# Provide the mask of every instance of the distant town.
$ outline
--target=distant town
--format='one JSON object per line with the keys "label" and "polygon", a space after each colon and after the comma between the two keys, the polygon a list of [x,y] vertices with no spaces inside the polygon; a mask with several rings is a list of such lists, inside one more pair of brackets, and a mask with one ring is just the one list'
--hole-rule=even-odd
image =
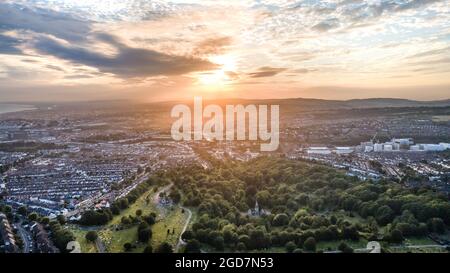
{"label": "distant town", "polygon": [[[416,142],[415,137],[387,138],[386,131],[370,125],[383,117],[371,119],[366,117],[351,121],[351,126],[346,129],[347,115],[331,124],[322,114],[318,120],[315,112],[298,113],[303,119],[285,117],[281,131],[281,148],[273,153],[259,152],[257,141],[173,141],[167,129],[168,117],[162,116],[163,111],[157,106],[149,112],[148,108],[129,109],[128,105],[118,105],[127,109],[121,114],[110,111],[110,105],[89,107],[76,105],[57,106],[51,105],[32,110],[4,114],[0,120],[0,188],[4,205],[10,207],[16,216],[15,221],[10,221],[5,214],[0,214],[1,225],[0,229],[5,250],[9,252],[54,252],[58,251],[52,242],[50,233],[38,222],[30,221],[18,212],[21,208],[51,220],[61,217],[72,223],[76,223],[86,211],[110,208],[113,203],[125,197],[153,174],[162,171],[195,163],[206,169],[211,168],[211,159],[222,161],[228,159],[244,162],[266,155],[321,164],[345,171],[346,175],[368,180],[392,179],[410,188],[426,185],[446,194],[450,194],[450,166],[449,157],[450,143],[441,141],[436,143]],[[428,123],[428,139],[437,139],[444,133],[442,140],[448,140],[450,125],[448,121],[436,122],[434,113],[429,120],[421,123]],[[372,136],[355,145],[339,145],[339,139],[352,135],[354,142],[373,133]],[[410,131],[411,125],[403,134],[396,124],[387,126],[391,133],[406,136]],[[248,210],[250,216],[263,212],[256,202],[256,208]],[[423,132],[421,128],[413,135],[423,140]],[[352,109],[342,109],[340,113],[351,114]],[[324,143],[325,135],[329,135],[330,143]],[[315,130],[320,137],[314,138],[311,133]],[[440,108],[436,108],[437,115],[442,116]],[[141,123],[136,120],[137,116],[141,118]],[[17,241],[22,241],[19,249]],[[386,119],[392,119],[395,113]],[[326,127],[328,132],[321,131]]]}

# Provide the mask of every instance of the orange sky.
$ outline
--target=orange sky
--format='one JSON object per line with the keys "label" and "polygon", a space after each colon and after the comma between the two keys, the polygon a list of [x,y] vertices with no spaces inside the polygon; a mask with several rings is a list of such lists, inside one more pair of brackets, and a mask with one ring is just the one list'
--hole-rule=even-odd
{"label": "orange sky", "polygon": [[395,2],[382,0],[370,1],[349,0],[325,1],[252,0],[238,1],[166,1],[120,0],[92,1],[85,0],[11,1],[0,2],[0,101],[25,100],[82,100],[119,98],[152,101],[188,98],[198,94],[207,97],[242,97],[246,98],[307,97],[330,99],[341,99],[379,97],[392,97],[428,100],[450,99],[450,1],[408,0]]}

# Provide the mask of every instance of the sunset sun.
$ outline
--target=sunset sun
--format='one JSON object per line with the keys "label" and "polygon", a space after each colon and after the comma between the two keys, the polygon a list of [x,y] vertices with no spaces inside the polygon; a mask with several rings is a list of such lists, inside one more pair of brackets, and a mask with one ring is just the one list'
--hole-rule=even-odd
{"label": "sunset sun", "polygon": [[199,84],[204,85],[202,86],[218,87],[225,85],[229,81],[229,77],[225,74],[225,71],[221,70],[205,73],[198,75],[198,80]]}
{"label": "sunset sun", "polygon": [[231,56],[222,55],[220,56],[214,56],[210,58],[210,61],[220,66],[220,69],[212,71],[200,73],[196,75],[197,80],[198,84],[208,88],[220,88],[230,84],[235,80],[236,68],[235,59]]}

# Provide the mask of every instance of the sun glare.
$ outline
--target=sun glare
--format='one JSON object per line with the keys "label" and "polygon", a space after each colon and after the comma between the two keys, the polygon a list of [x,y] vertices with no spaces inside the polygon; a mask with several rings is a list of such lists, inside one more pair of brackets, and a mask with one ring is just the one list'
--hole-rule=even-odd
{"label": "sun glare", "polygon": [[220,65],[220,69],[213,71],[205,72],[197,74],[196,77],[199,84],[210,89],[213,88],[220,88],[225,86],[229,84],[234,80],[231,75],[235,74],[236,67],[234,59],[230,56],[224,55],[219,56],[214,56],[210,58],[210,61],[216,64]]}
{"label": "sun glare", "polygon": [[219,87],[220,86],[225,85],[228,80],[227,76],[223,70],[218,70],[211,72],[205,73],[198,75],[198,82],[203,85],[211,86],[215,86]]}

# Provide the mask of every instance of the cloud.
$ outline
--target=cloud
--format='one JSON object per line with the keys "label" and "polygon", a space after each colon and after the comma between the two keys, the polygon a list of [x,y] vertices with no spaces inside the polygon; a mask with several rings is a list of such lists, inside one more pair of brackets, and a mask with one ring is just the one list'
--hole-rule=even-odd
{"label": "cloud", "polygon": [[401,12],[409,10],[422,8],[426,6],[441,1],[439,0],[413,0],[401,2],[397,2],[389,0],[387,1],[381,1],[374,4],[366,3],[362,3],[358,4],[350,3],[343,6],[343,15],[349,18],[352,22],[374,19],[390,13],[394,13]]}
{"label": "cloud", "polygon": [[94,76],[82,74],[76,74],[74,75],[70,75],[63,77],[66,79],[86,79],[91,78]]}
{"label": "cloud", "polygon": [[266,67],[260,67],[257,72],[253,72],[248,74],[250,77],[255,78],[269,77],[274,76],[286,70],[286,68],[277,68],[265,66]]}
{"label": "cloud", "polygon": [[64,69],[58,66],[54,65],[46,65],[45,67],[52,70],[63,72],[65,71]]}
{"label": "cloud", "polygon": [[195,3],[179,3],[163,0],[108,0],[104,1],[68,0],[47,0],[43,1],[29,0],[1,0],[4,2],[20,5],[24,7],[35,8],[57,12],[76,14],[77,18],[85,21],[102,22],[100,23],[124,21],[156,20],[170,16],[180,15],[190,11],[197,6]]}
{"label": "cloud", "polygon": [[441,1],[439,0],[412,0],[407,2],[401,3],[395,6],[394,10],[397,11],[402,11],[412,9],[417,9],[430,4]]}
{"label": "cloud", "polygon": [[0,34],[0,54],[21,54],[22,52],[17,46],[21,43],[18,39],[7,36]]}
{"label": "cloud", "polygon": [[312,29],[321,32],[325,32],[332,29],[339,27],[339,20],[335,18],[331,19],[328,19],[317,24],[312,27]]}
{"label": "cloud", "polygon": [[450,57],[445,57],[447,58],[442,58],[434,60],[427,60],[416,62],[411,63],[411,64],[416,65],[433,65],[446,64],[450,63]]}
{"label": "cloud", "polygon": [[225,52],[227,46],[231,45],[232,41],[232,38],[228,36],[223,36],[225,37],[211,38],[207,39],[199,43],[195,49],[193,54],[196,55],[216,55],[221,54]]}
{"label": "cloud", "polygon": [[39,8],[32,8],[27,6],[16,4],[0,3],[0,31],[17,30],[21,30],[30,31],[38,33],[42,33],[55,36],[68,41],[81,41],[85,39],[87,33],[91,32],[91,22],[78,20],[71,14]]}
{"label": "cloud", "polygon": [[237,73],[233,71],[225,71],[225,74],[228,76],[229,80],[235,81],[236,80],[240,79],[240,75]]}
{"label": "cloud", "polygon": [[445,48],[430,50],[423,52],[412,55],[406,58],[412,59],[413,58],[418,58],[430,56],[438,55],[450,52],[450,47],[445,47]]}
{"label": "cloud", "polygon": [[64,44],[54,39],[42,35],[33,45],[35,50],[42,54],[51,55],[70,62],[85,65],[96,68],[100,71],[106,73],[110,73],[122,78],[145,77],[160,75],[182,75],[190,72],[211,70],[217,68],[217,65],[200,58],[171,55],[148,49],[130,47],[121,42],[115,37],[105,33],[99,33],[95,35],[94,43],[100,41],[107,43],[117,50],[117,54],[112,56],[90,50],[84,47],[70,44]]}
{"label": "cloud", "polygon": [[291,71],[291,72],[300,74],[304,74],[312,72],[317,71],[317,69],[313,69],[299,68],[301,69],[296,69]]}

